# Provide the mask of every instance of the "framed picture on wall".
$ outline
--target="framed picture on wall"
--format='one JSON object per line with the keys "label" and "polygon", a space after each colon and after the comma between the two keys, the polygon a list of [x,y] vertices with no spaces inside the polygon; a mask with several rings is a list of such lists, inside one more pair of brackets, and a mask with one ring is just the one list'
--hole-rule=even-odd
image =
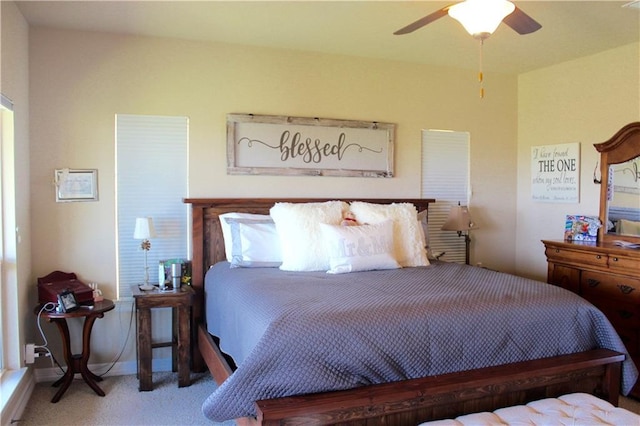
{"label": "framed picture on wall", "polygon": [[56,202],[98,201],[97,169],[55,169],[54,181],[56,188]]}
{"label": "framed picture on wall", "polygon": [[395,124],[372,121],[339,120],[335,119],[244,114],[227,114],[227,174],[264,175],[284,175],[360,177],[376,177],[389,178],[393,177]]}

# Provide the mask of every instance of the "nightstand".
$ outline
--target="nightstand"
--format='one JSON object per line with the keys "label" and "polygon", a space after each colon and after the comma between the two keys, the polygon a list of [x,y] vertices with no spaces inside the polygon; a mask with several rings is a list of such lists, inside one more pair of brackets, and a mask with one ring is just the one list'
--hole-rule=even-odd
{"label": "nightstand", "polygon": [[[62,340],[65,361],[67,365],[67,369],[63,377],[56,381],[53,385],[55,387],[60,386],[60,388],[51,400],[52,404],[58,402],[72,382],[76,373],[79,373],[86,383],[100,396],[105,396],[104,391],[100,388],[96,382],[103,381],[101,377],[93,373],[89,370],[87,365],[90,354],[90,341],[92,328],[96,319],[103,317],[105,312],[113,310],[115,306],[111,300],[105,299],[103,301],[97,302],[90,306],[81,305],[79,309],[67,313],[43,310],[41,305],[34,309],[35,314],[44,317],[50,322],[55,323],[59,330]],[[82,354],[73,354],[71,350],[69,329],[67,323],[70,318],[84,318],[83,331]]]}
{"label": "nightstand", "polygon": [[[138,286],[131,286],[132,296],[134,297],[137,316],[137,343],[139,391],[153,391],[152,370],[152,349],[162,347],[172,347],[172,371],[178,371],[178,387],[185,387],[190,385],[190,368],[189,363],[191,344],[191,309],[194,292],[190,286],[183,285],[178,292],[169,291],[161,292],[156,288],[149,291],[141,291]],[[172,307],[172,338],[171,342],[152,343],[151,308]]]}

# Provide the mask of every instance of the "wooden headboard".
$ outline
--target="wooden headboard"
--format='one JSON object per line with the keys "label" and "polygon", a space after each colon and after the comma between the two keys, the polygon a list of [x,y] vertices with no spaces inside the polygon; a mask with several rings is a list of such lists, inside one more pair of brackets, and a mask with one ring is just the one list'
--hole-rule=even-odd
{"label": "wooden headboard", "polygon": [[[198,294],[202,291],[205,273],[210,266],[225,259],[224,243],[218,215],[230,212],[239,212],[261,214],[268,214],[271,207],[277,202],[286,202],[299,203],[331,201],[336,199],[305,198],[285,199],[272,199],[268,198],[252,199],[231,198],[209,199],[187,198],[182,201],[192,205],[192,285]],[[428,209],[428,204],[436,201],[432,199],[357,199],[361,201],[382,204],[386,204],[406,202],[414,204],[419,213]],[[354,200],[342,200],[348,202]]]}
{"label": "wooden headboard", "polygon": [[[277,202],[305,203],[310,202],[322,202],[336,200],[336,198],[329,199],[311,198],[280,199],[262,198],[255,199],[231,198],[209,199],[187,198],[182,201],[192,205],[192,285],[195,291],[195,296],[192,309],[192,321],[195,326],[204,323],[204,276],[210,266],[226,259],[223,236],[220,224],[219,215],[231,212],[238,212],[260,214],[268,214],[271,207]],[[384,204],[407,202],[414,204],[418,212],[427,211],[429,203],[434,203],[434,199],[356,199],[359,201]],[[202,366],[202,359],[197,350],[193,353],[194,365]],[[357,200],[355,199],[344,199],[348,202]]]}

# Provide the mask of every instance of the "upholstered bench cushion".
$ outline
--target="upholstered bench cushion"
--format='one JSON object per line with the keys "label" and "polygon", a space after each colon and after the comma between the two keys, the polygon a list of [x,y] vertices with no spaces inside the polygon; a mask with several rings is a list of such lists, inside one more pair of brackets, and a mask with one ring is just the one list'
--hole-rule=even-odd
{"label": "upholstered bench cushion", "polygon": [[536,401],[523,405],[508,407],[489,412],[476,413],[460,416],[455,419],[441,420],[423,423],[420,426],[458,426],[511,425],[528,425],[532,426],[549,425],[640,425],[640,416],[625,409],[616,407],[611,404],[592,395],[581,393],[574,393],[555,398],[549,398]]}

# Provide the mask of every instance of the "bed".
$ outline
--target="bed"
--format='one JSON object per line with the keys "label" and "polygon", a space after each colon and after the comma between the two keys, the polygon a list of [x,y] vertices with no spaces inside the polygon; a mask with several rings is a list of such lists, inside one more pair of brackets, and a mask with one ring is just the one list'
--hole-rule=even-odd
{"label": "bed", "polygon": [[[224,241],[220,226],[219,215],[230,212],[267,214],[275,202],[304,203],[328,201],[317,199],[185,199],[192,206],[193,282],[197,299],[193,311],[198,344],[193,353],[194,369],[208,367],[220,388],[234,389],[227,394],[247,394],[256,399],[248,410],[244,400],[244,416],[236,421],[246,424],[320,423],[405,424],[455,416],[479,410],[488,410],[578,391],[595,394],[616,405],[622,376],[623,390],[630,388],[637,377],[637,369],[624,357],[625,349],[610,325],[596,312],[588,312],[598,329],[606,330],[599,342],[564,349],[551,355],[532,346],[525,352],[531,352],[529,358],[511,362],[497,357],[491,365],[477,364],[477,356],[460,372],[443,369],[421,375],[413,366],[401,366],[391,374],[381,373],[378,367],[372,368],[375,373],[355,382],[350,378],[330,388],[321,382],[322,391],[280,389],[273,393],[252,393],[239,382],[248,362],[241,363],[236,375],[234,362],[219,349],[217,339],[209,333],[205,319],[205,275],[213,264],[222,271],[229,271],[228,266],[220,263],[226,261]],[[435,262],[429,267],[386,271],[344,274],[353,277],[369,274],[395,274],[404,270],[410,274],[416,274],[419,268],[443,274],[467,272],[482,277],[499,275],[501,280],[518,283],[517,279],[509,275],[462,265],[448,265]],[[412,203],[419,212],[426,211],[431,200],[377,200],[359,200],[377,204]],[[216,410],[230,402],[224,399],[208,402],[202,408],[210,415],[212,404]],[[557,292],[569,297],[567,292],[538,282],[538,290]],[[237,268],[236,272],[244,274],[243,268]],[[449,268],[458,268],[453,272],[447,272]],[[235,316],[244,317],[243,311]],[[315,279],[323,279],[319,273]]]}

